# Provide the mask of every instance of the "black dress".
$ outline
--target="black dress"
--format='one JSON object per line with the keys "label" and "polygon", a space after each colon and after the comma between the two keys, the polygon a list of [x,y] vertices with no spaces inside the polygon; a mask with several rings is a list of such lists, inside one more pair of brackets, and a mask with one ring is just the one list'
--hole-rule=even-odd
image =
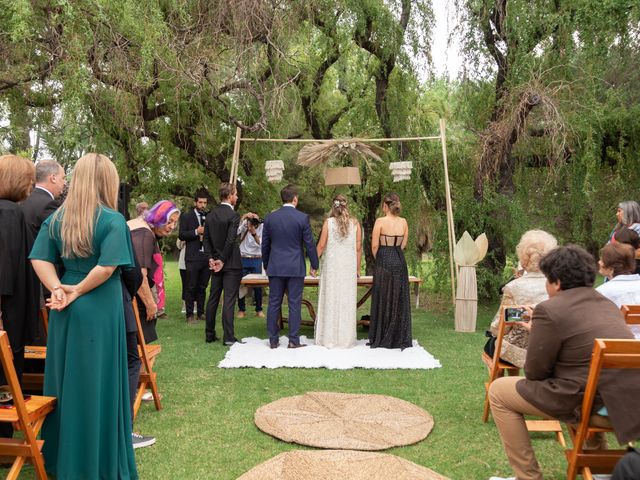
{"label": "black dress", "polygon": [[372,348],[407,348],[412,346],[411,319],[408,271],[401,245],[404,235],[395,236],[380,234],[380,246],[377,252],[373,280],[373,287],[370,318],[369,343]]}

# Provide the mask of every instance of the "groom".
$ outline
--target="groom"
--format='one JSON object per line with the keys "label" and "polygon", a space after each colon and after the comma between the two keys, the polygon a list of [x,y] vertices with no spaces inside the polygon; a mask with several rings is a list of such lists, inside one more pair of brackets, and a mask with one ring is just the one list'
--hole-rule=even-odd
{"label": "groom", "polygon": [[281,313],[283,296],[286,290],[288,296],[289,318],[289,341],[288,348],[297,348],[307,346],[300,343],[298,333],[301,320],[301,307],[306,267],[303,245],[310,260],[312,277],[316,275],[319,263],[315,244],[311,230],[308,216],[296,210],[298,202],[298,194],[295,186],[288,185],[281,190],[283,206],[266,217],[263,224],[262,253],[263,264],[269,278],[269,305],[267,315],[267,327],[271,349],[277,348],[279,344],[279,334],[278,319]]}

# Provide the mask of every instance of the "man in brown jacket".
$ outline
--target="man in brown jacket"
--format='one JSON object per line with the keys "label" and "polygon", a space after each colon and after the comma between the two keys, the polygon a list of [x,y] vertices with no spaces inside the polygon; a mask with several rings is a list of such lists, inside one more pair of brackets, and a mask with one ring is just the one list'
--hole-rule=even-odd
{"label": "man in brown jacket", "polygon": [[[530,324],[531,330],[525,365],[525,377],[503,377],[492,383],[489,392],[492,413],[510,464],[518,480],[538,480],[543,478],[533,450],[523,415],[533,415],[557,419],[570,423],[578,423],[595,338],[634,338],[616,305],[593,289],[596,272],[595,259],[579,246],[566,246],[552,250],[541,260],[540,267],[547,280],[546,287],[550,298],[535,307]],[[598,396],[594,409],[594,414],[603,406],[607,406],[608,418],[602,417],[603,422],[610,422],[621,443],[640,438],[640,409],[634,408],[640,395],[640,376],[638,371],[604,371],[599,383]]]}

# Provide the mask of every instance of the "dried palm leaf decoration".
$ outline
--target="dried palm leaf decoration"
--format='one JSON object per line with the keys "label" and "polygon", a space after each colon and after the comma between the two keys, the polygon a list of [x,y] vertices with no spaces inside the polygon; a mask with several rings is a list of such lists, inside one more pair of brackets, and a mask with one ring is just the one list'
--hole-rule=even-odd
{"label": "dried palm leaf decoration", "polygon": [[325,173],[325,185],[329,186],[348,185],[361,185],[358,163],[359,159],[363,159],[369,168],[371,160],[380,161],[385,150],[378,146],[368,144],[355,140],[343,141],[338,140],[307,145],[299,152],[297,163],[302,166],[313,167],[322,165],[326,166],[333,161],[338,162],[344,159],[350,160],[352,167],[326,168]]}
{"label": "dried palm leaf decoration", "polygon": [[313,167],[329,163],[333,160],[338,160],[346,158],[350,158],[353,166],[356,166],[357,159],[364,159],[368,166],[370,160],[381,161],[381,155],[386,152],[383,148],[373,144],[366,144],[355,139],[347,141],[336,141],[311,144],[307,145],[300,150],[296,164],[309,167]]}

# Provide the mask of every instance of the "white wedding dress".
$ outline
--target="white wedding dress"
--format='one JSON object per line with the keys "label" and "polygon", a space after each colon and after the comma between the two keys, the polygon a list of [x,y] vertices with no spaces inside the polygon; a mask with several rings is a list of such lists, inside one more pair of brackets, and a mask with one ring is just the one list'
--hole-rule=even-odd
{"label": "white wedding dress", "polygon": [[344,238],[339,235],[338,227],[334,218],[328,218],[328,238],[326,247],[321,260],[318,307],[315,325],[315,344],[324,346],[328,348],[350,348],[356,345],[357,267],[356,248],[356,224],[351,224],[348,235]]}

